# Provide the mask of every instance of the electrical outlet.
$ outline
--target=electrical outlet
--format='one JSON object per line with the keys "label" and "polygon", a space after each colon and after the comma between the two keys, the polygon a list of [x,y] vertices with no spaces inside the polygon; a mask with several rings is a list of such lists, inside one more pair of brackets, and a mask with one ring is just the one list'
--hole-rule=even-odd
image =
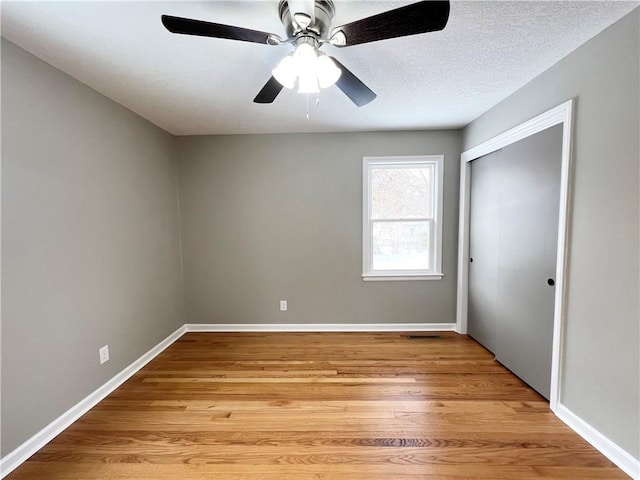
{"label": "electrical outlet", "polygon": [[287,305],[287,301],[285,300],[281,300],[280,303],[280,311],[287,311],[288,306]]}
{"label": "electrical outlet", "polygon": [[99,349],[99,355],[100,363],[101,365],[108,361],[109,359],[109,349],[108,345],[106,345]]}

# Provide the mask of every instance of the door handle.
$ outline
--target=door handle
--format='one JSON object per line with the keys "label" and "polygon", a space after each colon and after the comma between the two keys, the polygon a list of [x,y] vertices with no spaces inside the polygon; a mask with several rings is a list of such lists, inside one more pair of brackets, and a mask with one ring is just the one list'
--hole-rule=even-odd
{"label": "door handle", "polygon": [[550,286],[554,286],[555,284],[555,280],[552,278],[548,278],[547,280],[547,284]]}

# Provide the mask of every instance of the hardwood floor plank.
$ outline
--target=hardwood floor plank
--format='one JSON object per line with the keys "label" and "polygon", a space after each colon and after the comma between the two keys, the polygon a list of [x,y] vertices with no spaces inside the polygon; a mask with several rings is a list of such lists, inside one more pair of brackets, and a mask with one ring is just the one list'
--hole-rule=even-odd
{"label": "hardwood floor plank", "polygon": [[545,400],[494,360],[490,353],[468,337],[443,332],[438,339],[412,340],[400,333],[188,333],[6,478],[10,480],[56,479],[75,480],[227,479],[276,480],[402,480],[609,479],[627,478],[624,474],[553,415]]}

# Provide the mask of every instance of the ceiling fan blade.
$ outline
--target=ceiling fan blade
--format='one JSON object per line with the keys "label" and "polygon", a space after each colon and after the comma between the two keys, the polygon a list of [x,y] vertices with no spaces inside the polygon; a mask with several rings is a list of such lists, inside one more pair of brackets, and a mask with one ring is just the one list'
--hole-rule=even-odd
{"label": "ceiling fan blade", "polygon": [[259,31],[228,25],[213,23],[204,21],[185,18],[166,15],[161,15],[162,22],[166,29],[173,33],[228,39],[265,44],[275,44],[279,43],[280,39],[277,35]]}
{"label": "ceiling fan blade", "polygon": [[260,103],[264,104],[273,102],[283,88],[282,84],[281,84],[272,76],[263,87],[254,99],[253,101],[256,103]]}
{"label": "ceiling fan blade", "polygon": [[330,57],[342,71],[342,73],[336,83],[336,86],[359,107],[366,105],[375,99],[378,96],[371,90],[349,70],[336,59],[334,57]]}
{"label": "ceiling fan blade", "polygon": [[415,3],[366,18],[338,27],[332,30],[330,37],[334,46],[349,46],[393,38],[441,30],[447,25],[450,9],[450,1],[436,1],[428,0]]}

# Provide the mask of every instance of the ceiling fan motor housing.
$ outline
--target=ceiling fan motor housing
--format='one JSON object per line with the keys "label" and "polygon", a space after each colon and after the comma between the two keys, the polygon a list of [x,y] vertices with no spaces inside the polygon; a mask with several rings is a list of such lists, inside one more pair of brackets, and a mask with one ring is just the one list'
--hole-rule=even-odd
{"label": "ceiling fan motor housing", "polygon": [[294,38],[298,35],[303,32],[315,34],[320,38],[327,38],[328,33],[330,28],[331,22],[335,13],[335,8],[332,0],[316,0],[314,3],[314,10],[315,18],[313,23],[308,25],[304,30],[295,22],[289,7],[288,0],[280,0],[278,9],[280,18],[285,28],[286,32],[288,38]]}

